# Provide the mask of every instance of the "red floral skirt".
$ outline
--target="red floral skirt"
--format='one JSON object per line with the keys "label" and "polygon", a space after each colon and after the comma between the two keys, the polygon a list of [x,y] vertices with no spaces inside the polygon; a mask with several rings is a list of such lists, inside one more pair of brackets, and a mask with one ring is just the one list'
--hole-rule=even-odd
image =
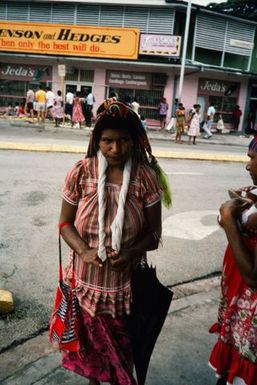
{"label": "red floral skirt", "polygon": [[[221,296],[218,314],[218,322],[213,325],[209,331],[218,334],[218,339],[211,353],[209,362],[211,367],[215,370],[218,377],[228,375],[227,384],[257,385],[257,290],[249,288],[245,283],[241,275],[234,258],[230,247],[228,245],[224,258],[221,283]],[[257,242],[257,237],[251,238],[244,237],[243,240],[248,250],[250,256],[254,257],[254,252]]]}
{"label": "red floral skirt", "polygon": [[82,311],[83,320],[85,328],[85,344],[83,353],[63,353],[62,362],[63,367],[80,375],[90,379],[95,379],[101,382],[108,382],[112,385],[136,385],[137,383],[133,375],[133,362],[132,351],[130,341],[127,333],[125,319],[121,317],[115,319],[107,314],[99,315],[92,318],[87,312]]}

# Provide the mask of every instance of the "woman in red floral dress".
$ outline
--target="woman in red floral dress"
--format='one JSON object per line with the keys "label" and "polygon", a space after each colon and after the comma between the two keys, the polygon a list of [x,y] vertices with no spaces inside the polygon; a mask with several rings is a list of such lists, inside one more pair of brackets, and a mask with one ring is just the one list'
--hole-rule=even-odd
{"label": "woman in red floral dress", "polygon": [[[221,284],[221,298],[218,315],[218,322],[213,325],[210,329],[211,333],[218,333],[218,339],[211,353],[209,362],[211,367],[215,370],[218,378],[217,385],[257,385],[257,216],[256,212],[252,214],[248,217],[247,225],[240,225],[242,212],[254,203],[249,200],[239,198],[228,201],[221,205],[219,221],[225,232],[228,240],[228,246],[224,257]],[[254,137],[249,146],[248,155],[250,159],[246,167],[252,179],[255,186],[257,185],[257,142]],[[251,188],[246,188],[245,190],[248,198],[251,194]]]}

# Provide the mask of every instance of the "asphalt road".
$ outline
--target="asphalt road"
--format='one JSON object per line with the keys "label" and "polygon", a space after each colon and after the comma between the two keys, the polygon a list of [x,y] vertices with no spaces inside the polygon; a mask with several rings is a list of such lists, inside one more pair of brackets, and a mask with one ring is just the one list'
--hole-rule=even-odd
{"label": "asphalt road", "polygon": [[[48,321],[57,279],[58,256],[57,239],[57,226],[61,200],[60,195],[61,187],[67,171],[82,154],[44,153],[9,151],[0,151],[1,177],[1,194],[0,198],[1,212],[0,231],[1,235],[0,252],[1,269],[0,274],[0,286],[13,292],[17,311],[6,320],[0,321],[0,349],[6,347],[12,341],[19,341],[46,327]],[[150,253],[150,260],[157,265],[159,278],[167,285],[171,286],[201,278],[219,272],[225,244],[225,236],[216,223],[217,211],[222,201],[227,199],[227,189],[249,184],[249,179],[242,163],[232,163],[174,160],[160,160],[161,164],[169,176],[173,194],[173,207],[169,210],[163,209],[163,243],[159,250]],[[65,247],[62,255],[66,255]]]}

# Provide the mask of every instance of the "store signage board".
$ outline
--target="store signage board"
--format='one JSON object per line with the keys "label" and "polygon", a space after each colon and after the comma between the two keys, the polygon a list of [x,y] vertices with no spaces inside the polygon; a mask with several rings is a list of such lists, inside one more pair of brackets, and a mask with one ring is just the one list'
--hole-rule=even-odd
{"label": "store signage board", "polygon": [[206,79],[203,78],[199,79],[199,86],[198,91],[199,95],[203,95],[224,96],[226,91],[230,88],[234,89],[233,90],[233,92],[228,96],[232,96],[234,97],[238,95],[240,86],[240,83],[236,82],[231,82],[215,79]]}
{"label": "store signage board", "polygon": [[47,81],[52,79],[52,66],[42,66],[30,65],[16,64],[0,63],[0,79],[20,80],[25,81],[31,81],[36,80]]}
{"label": "store signage board", "polygon": [[106,84],[109,86],[117,88],[121,88],[138,89],[150,90],[151,86],[151,74],[147,73],[134,72],[124,71],[108,70],[106,73]]}
{"label": "store signage board", "polygon": [[0,21],[0,51],[9,52],[35,53],[39,54],[71,56],[107,58],[126,59],[137,59],[138,55],[139,33],[139,29],[133,28],[97,27],[87,26],[62,25],[35,23],[25,23]]}
{"label": "store signage board", "polygon": [[66,73],[66,68],[65,64],[59,64],[58,67],[58,75],[61,77],[65,77]]}
{"label": "store signage board", "polygon": [[181,36],[166,35],[148,34],[141,34],[140,39],[139,54],[142,55],[164,56],[169,57],[173,57],[177,58],[180,56],[181,44]]}

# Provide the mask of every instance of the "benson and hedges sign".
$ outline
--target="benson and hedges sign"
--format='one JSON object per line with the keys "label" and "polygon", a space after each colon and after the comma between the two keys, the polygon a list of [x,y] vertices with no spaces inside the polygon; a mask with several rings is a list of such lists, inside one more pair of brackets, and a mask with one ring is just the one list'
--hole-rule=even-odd
{"label": "benson and hedges sign", "polygon": [[63,55],[108,58],[127,59],[137,59],[138,55],[139,29],[131,28],[100,27],[65,25],[41,24],[10,22],[6,22],[0,21],[0,51],[4,51],[56,55]]}

